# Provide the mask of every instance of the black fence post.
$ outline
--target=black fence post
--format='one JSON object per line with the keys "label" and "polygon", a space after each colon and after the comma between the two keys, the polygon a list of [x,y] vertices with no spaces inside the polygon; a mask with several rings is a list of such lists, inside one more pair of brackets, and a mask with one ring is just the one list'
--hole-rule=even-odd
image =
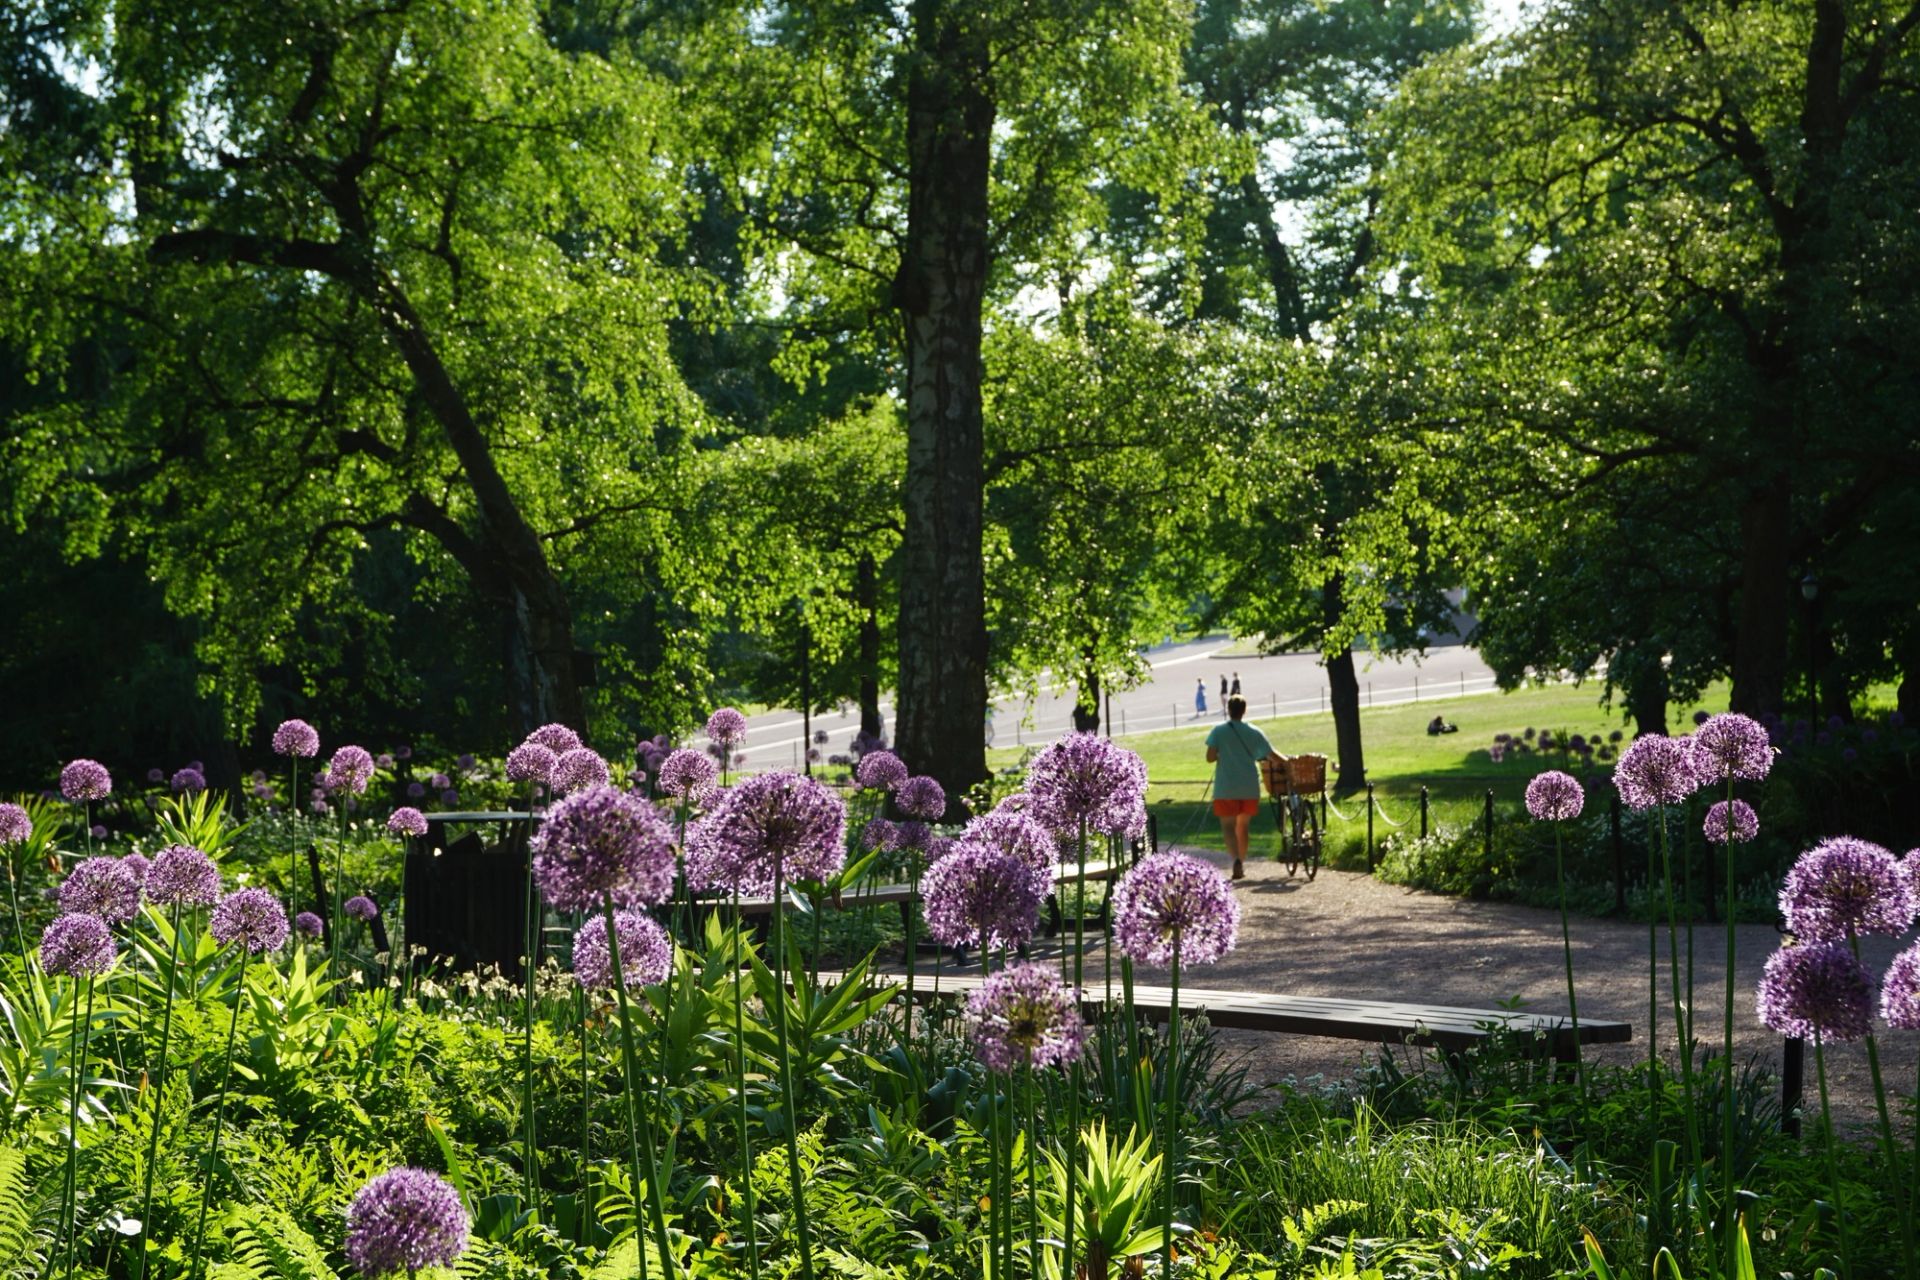
{"label": "black fence post", "polygon": [[1368,782],[1366,788],[1367,822],[1367,863],[1369,875],[1375,870],[1375,861],[1374,796],[1374,783]]}
{"label": "black fence post", "polygon": [[309,842],[307,852],[310,873],[313,884],[316,909],[322,920],[322,942],[330,949],[332,945],[333,913],[321,864],[321,859],[317,843]]}
{"label": "black fence post", "polygon": [[1801,1038],[1791,1037],[1785,1040],[1783,1056],[1782,1085],[1782,1128],[1784,1133],[1797,1138],[1801,1131],[1798,1112],[1803,1095],[1805,1044]]}
{"label": "black fence post", "polygon": [[1623,915],[1626,909],[1624,853],[1622,827],[1622,804],[1618,792],[1614,791],[1611,796],[1610,807],[1610,839],[1614,864],[1615,910]]}
{"label": "black fence post", "polygon": [[1494,791],[1489,787],[1485,793],[1484,810],[1485,832],[1484,842],[1485,856],[1490,867],[1493,859],[1494,845],[1493,833],[1494,823]]}
{"label": "black fence post", "polygon": [[1420,789],[1420,834],[1422,841],[1429,836],[1429,789],[1424,783]]}

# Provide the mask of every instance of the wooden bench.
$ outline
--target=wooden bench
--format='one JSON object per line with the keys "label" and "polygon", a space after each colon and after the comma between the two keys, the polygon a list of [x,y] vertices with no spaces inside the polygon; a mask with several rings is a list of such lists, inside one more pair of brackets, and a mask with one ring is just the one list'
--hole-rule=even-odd
{"label": "wooden bench", "polygon": [[[1570,1021],[1562,1016],[1349,998],[1300,996],[1181,986],[1181,1012],[1203,1012],[1216,1027],[1438,1048],[1452,1059],[1499,1032],[1538,1042],[1543,1053],[1563,1062],[1573,1062],[1576,1044]],[[917,975],[914,996],[917,1002],[961,998],[985,981],[981,975],[943,973]],[[1173,998],[1170,987],[1134,985],[1135,1014],[1148,1021],[1166,1022]],[[1578,1039],[1580,1044],[1611,1044],[1631,1041],[1631,1025],[1623,1021],[1581,1020]],[[1089,985],[1082,997],[1083,1008],[1096,1012],[1104,1002],[1101,991]],[[873,980],[904,988],[904,974],[873,974]],[[821,982],[837,981],[839,975],[822,973]],[[1121,997],[1116,986],[1114,1003],[1117,1008]]]}
{"label": "wooden bench", "polygon": [[[829,900],[827,905],[840,910],[871,906],[898,906],[904,917],[910,906],[916,900],[914,886],[908,882],[864,886],[856,885],[842,891],[837,901]],[[1054,891],[1048,898],[1049,936],[1059,931],[1062,916],[1059,901],[1059,888],[1077,882],[1093,883],[1113,880],[1124,871],[1124,866],[1104,861],[1089,861],[1083,875],[1077,864],[1059,863],[1053,874]],[[743,917],[769,917],[773,908],[773,898],[757,896],[742,899],[739,905]],[[731,908],[728,900],[716,897],[701,898],[702,906],[723,910]]]}

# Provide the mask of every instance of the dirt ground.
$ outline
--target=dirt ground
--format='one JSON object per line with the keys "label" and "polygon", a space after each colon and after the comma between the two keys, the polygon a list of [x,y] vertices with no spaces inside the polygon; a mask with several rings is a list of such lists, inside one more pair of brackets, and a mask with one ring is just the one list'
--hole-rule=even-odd
{"label": "dirt ground", "polygon": [[[1517,996],[1526,1012],[1565,1014],[1567,1007],[1559,919],[1553,911],[1410,892],[1362,874],[1323,870],[1312,884],[1285,875],[1277,863],[1255,860],[1238,888],[1243,909],[1238,948],[1210,969],[1183,972],[1183,985],[1443,1004],[1490,1009]],[[1627,1063],[1646,1054],[1648,933],[1644,924],[1575,917],[1571,930],[1581,1017],[1630,1022],[1634,1041],[1586,1050],[1605,1061]],[[1224,1031],[1229,1056],[1243,1055],[1255,1083],[1320,1074],[1337,1078],[1378,1057],[1377,1045],[1258,1032]],[[1766,926],[1742,925],[1737,935],[1735,1046],[1738,1059],[1757,1055],[1777,1070],[1784,1041],[1759,1023],[1754,1010],[1756,984],[1779,936]],[[1699,924],[1694,937],[1695,1035],[1717,1046],[1723,1033],[1724,930],[1718,925]],[[1831,1046],[1826,1056],[1837,1121],[1849,1129],[1872,1122],[1874,1102],[1865,1045]],[[1879,1028],[1882,1065],[1890,1096],[1913,1093],[1920,1033]],[[1659,1042],[1670,1063],[1678,1060],[1665,962],[1667,944],[1663,925]],[[1874,938],[1863,949],[1877,976],[1904,940]],[[1811,1045],[1806,1060],[1806,1107],[1817,1114],[1818,1099]],[[1224,868],[1224,855],[1189,850]],[[1142,981],[1165,981],[1163,972],[1140,971]]]}

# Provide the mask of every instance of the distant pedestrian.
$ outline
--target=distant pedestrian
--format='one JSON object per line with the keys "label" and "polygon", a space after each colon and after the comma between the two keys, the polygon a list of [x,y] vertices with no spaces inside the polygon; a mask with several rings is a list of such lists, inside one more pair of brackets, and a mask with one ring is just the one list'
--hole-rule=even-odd
{"label": "distant pedestrian", "polygon": [[1205,680],[1197,680],[1195,698],[1195,718],[1197,719],[1205,715],[1207,711],[1207,697]]}
{"label": "distant pedestrian", "polygon": [[1233,672],[1230,690],[1230,696],[1238,696],[1242,694],[1241,682],[1237,672]]}
{"label": "distant pedestrian", "polygon": [[1251,819],[1259,812],[1261,792],[1261,762],[1273,752],[1270,743],[1257,727],[1244,723],[1246,700],[1235,694],[1226,702],[1227,721],[1211,730],[1206,740],[1206,761],[1215,765],[1212,810],[1220,820],[1227,850],[1233,861],[1232,879],[1244,879]]}

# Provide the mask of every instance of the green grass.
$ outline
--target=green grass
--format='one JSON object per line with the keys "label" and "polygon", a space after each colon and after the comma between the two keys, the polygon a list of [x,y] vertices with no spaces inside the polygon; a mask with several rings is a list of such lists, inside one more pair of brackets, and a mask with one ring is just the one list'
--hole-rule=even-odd
{"label": "green grass", "polygon": [[[1488,752],[1495,733],[1521,734],[1526,727],[1604,737],[1616,728],[1630,733],[1619,713],[1600,707],[1598,682],[1578,686],[1557,685],[1512,692],[1439,699],[1361,710],[1363,751],[1380,809],[1395,822],[1417,828],[1420,787],[1429,788],[1431,822],[1472,820],[1491,788],[1498,804],[1518,800],[1534,774],[1558,762],[1556,757],[1532,754],[1494,764]],[[1157,815],[1162,840],[1223,849],[1220,831],[1202,801],[1212,770],[1205,760],[1204,737],[1215,721],[1193,727],[1128,736],[1122,741],[1146,760],[1150,781],[1148,801]],[[1336,758],[1332,715],[1314,714],[1257,721],[1277,751],[1290,755],[1313,752]],[[1345,824],[1330,814],[1329,849],[1365,861],[1365,805],[1358,796],[1333,800],[1350,821]],[[1695,710],[1723,710],[1728,688],[1722,683],[1711,688],[1700,703],[1670,708],[1674,728],[1689,726]],[[1270,815],[1255,821],[1255,854],[1277,837]],[[1429,737],[1424,727],[1437,714],[1458,726],[1458,733]],[[1024,753],[1018,748],[989,753],[996,768],[1018,764]],[[1375,832],[1383,837],[1391,827],[1378,819]]]}

